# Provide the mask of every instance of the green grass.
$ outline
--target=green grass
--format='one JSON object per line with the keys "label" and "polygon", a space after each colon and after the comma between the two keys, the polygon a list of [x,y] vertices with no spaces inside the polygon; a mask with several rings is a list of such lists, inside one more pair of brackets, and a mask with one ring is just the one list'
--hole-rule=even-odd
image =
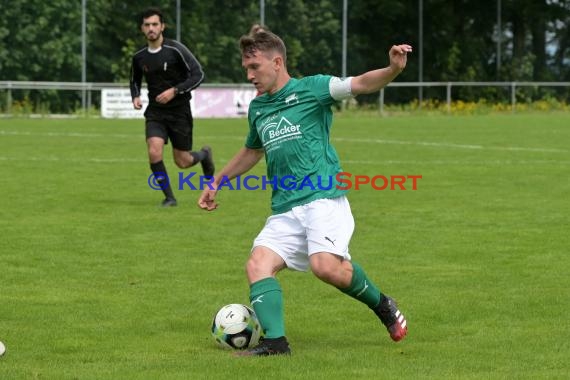
{"label": "green grass", "polygon": [[[423,175],[416,191],[376,191],[368,187],[348,194],[357,224],[351,247],[352,255],[385,292],[397,298],[410,326],[408,339],[395,345],[367,308],[307,274],[284,272],[279,276],[284,290],[287,333],[294,353],[290,358],[234,358],[216,346],[208,331],[213,314],[225,303],[248,303],[248,287],[243,269],[252,241],[269,214],[269,191],[225,191],[219,194],[220,209],[210,214],[196,208],[197,191],[178,191],[179,208],[158,209],[161,195],[147,187],[148,170],[142,121],[102,120],[0,120],[0,169],[2,206],[0,210],[0,338],[9,350],[0,360],[0,379],[337,379],[562,379],[568,377],[570,350],[569,300],[570,116],[563,114],[513,116],[357,118],[339,115],[331,137],[348,172],[365,175]],[[246,120],[196,120],[195,145],[212,144],[219,168],[242,146],[247,128]],[[168,146],[165,162],[171,173],[177,172]],[[261,163],[252,173],[263,175],[265,166]]]}

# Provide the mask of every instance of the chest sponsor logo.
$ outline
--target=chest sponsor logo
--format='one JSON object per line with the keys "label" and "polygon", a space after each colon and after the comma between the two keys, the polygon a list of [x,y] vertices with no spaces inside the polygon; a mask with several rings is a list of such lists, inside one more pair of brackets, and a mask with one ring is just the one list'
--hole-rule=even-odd
{"label": "chest sponsor logo", "polygon": [[274,148],[280,144],[281,142],[303,137],[300,129],[300,125],[291,123],[286,117],[282,117],[277,121],[271,121],[262,128],[261,135],[266,150]]}

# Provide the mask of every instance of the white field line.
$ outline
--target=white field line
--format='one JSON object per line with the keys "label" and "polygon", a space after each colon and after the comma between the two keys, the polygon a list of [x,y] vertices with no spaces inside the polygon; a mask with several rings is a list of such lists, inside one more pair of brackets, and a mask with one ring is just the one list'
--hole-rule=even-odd
{"label": "white field line", "polygon": [[111,157],[103,158],[92,157],[86,158],[68,158],[53,156],[36,157],[32,156],[23,157],[12,157],[0,156],[0,161],[14,161],[19,162],[23,161],[38,162],[70,162],[77,163],[81,162],[100,163],[144,163],[149,161],[144,159],[124,158],[109,158]]}
{"label": "white field line", "polygon": [[564,149],[548,148],[511,147],[495,147],[479,145],[459,144],[434,142],[408,141],[373,139],[364,139],[342,138],[336,138],[335,141],[356,143],[379,144],[404,145],[413,145],[422,146],[439,147],[460,149],[479,150],[490,150],[513,151],[545,152],[558,152],[563,153],[569,151]]}
{"label": "white field line", "polygon": [[[341,164],[360,165],[372,166],[395,165],[432,166],[449,166],[453,165],[472,166],[495,166],[518,165],[538,165],[565,166],[570,165],[570,161],[548,160],[489,160],[471,161],[449,160],[423,160],[419,161],[409,160],[378,160],[374,161],[360,160],[341,160]],[[133,163],[137,163],[144,164],[149,162],[145,159],[109,157],[68,158],[53,156],[38,157],[31,156],[23,157],[14,157],[0,156],[0,162],[4,161],[25,162],[54,162],[87,163],[104,164]],[[226,164],[229,160],[227,158],[215,159],[220,163]],[[262,161],[258,164],[265,166],[265,162]]]}
{"label": "white field line", "polygon": [[[47,132],[34,133],[23,131],[12,131],[0,130],[0,136],[30,136],[53,137],[58,137],[103,138],[119,138],[140,140],[144,141],[144,131],[139,134],[115,134],[91,133]],[[200,139],[209,140],[215,139],[234,140],[238,140],[245,141],[246,138],[245,133],[243,137],[233,136],[204,136]]]}
{"label": "white field line", "polygon": [[[518,151],[553,153],[566,153],[570,151],[566,149],[525,147],[501,147],[466,144],[460,144],[436,142],[391,140],[379,139],[336,138],[332,138],[333,141],[340,142],[387,145],[411,145],[433,147],[474,150]],[[56,137],[77,137],[94,138],[98,137],[105,138],[124,138],[143,139],[144,136],[129,134],[111,134],[89,133],[48,132],[35,133],[20,131],[12,131],[0,130],[0,136],[33,136]],[[201,136],[201,139],[208,141],[223,139],[226,140],[238,140],[245,141],[245,135],[241,137],[235,136]]]}
{"label": "white field line", "polygon": [[99,137],[128,138],[135,137],[135,135],[125,134],[111,134],[89,133],[80,133],[58,132],[46,132],[34,133],[23,131],[10,131],[0,130],[0,135],[11,136],[31,136],[54,137],[81,137],[90,138]]}

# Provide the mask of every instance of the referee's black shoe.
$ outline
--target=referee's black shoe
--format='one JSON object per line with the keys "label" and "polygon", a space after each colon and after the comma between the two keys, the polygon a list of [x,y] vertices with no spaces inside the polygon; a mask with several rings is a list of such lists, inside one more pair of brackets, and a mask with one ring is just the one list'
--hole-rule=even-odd
{"label": "referee's black shoe", "polygon": [[200,162],[201,164],[204,176],[210,178],[214,176],[215,168],[212,150],[210,146],[205,146],[200,149],[205,153],[206,157]]}
{"label": "referee's black shoe", "polygon": [[177,201],[176,199],[171,197],[168,197],[164,199],[161,204],[162,207],[173,207],[177,206]]}

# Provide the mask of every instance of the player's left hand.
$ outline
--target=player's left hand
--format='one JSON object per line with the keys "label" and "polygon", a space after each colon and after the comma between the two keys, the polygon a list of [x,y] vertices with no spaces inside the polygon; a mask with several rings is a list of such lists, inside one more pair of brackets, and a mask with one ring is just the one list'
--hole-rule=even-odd
{"label": "player's left hand", "polygon": [[175,92],[174,88],[169,88],[161,93],[156,97],[156,101],[161,104],[165,104],[172,100],[176,95]]}
{"label": "player's left hand", "polygon": [[389,51],[390,63],[391,67],[398,72],[400,72],[405,68],[407,61],[407,53],[412,53],[412,46],[405,44],[399,45],[393,45]]}

